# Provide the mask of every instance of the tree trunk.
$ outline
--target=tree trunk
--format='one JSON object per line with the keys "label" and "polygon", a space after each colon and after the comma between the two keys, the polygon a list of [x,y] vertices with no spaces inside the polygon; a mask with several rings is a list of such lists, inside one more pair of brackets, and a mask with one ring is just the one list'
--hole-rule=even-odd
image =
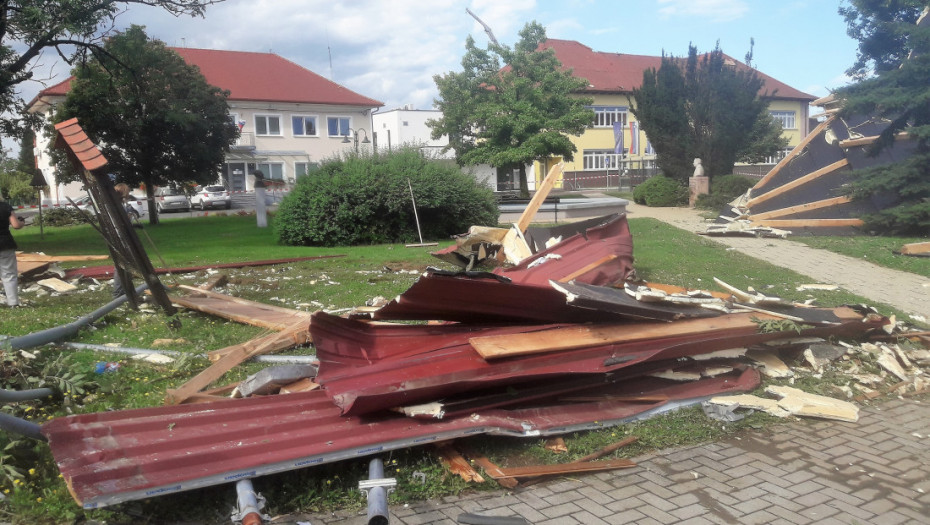
{"label": "tree trunk", "polygon": [[159,225],[159,218],[156,203],[155,205],[154,186],[149,180],[145,184],[146,198],[148,209],[150,225]]}
{"label": "tree trunk", "polygon": [[529,193],[527,182],[527,177],[525,164],[520,163],[519,168],[519,178],[520,194],[521,198],[528,198],[530,194]]}

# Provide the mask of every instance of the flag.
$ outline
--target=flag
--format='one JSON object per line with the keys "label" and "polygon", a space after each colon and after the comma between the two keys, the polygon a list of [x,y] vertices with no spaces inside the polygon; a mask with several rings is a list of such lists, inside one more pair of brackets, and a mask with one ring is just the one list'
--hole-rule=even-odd
{"label": "flag", "polygon": [[631,141],[629,151],[630,155],[639,155],[639,137],[638,122],[630,122]]}
{"label": "flag", "polygon": [[646,143],[645,152],[643,152],[647,155],[654,155],[655,151],[650,141],[647,138]]}
{"label": "flag", "polygon": [[615,146],[614,150],[616,154],[624,154],[624,143],[623,136],[624,132],[623,127],[621,122],[617,121],[613,123],[613,127],[615,142]]}

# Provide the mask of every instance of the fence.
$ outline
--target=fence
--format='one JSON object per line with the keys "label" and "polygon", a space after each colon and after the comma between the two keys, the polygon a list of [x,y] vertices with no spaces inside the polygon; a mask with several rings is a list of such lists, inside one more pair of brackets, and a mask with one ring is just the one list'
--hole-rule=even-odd
{"label": "fence", "polygon": [[570,191],[576,191],[586,189],[610,189],[622,191],[630,191],[637,185],[649,178],[659,173],[654,159],[645,160],[624,160],[618,162],[619,169],[574,171],[566,171],[563,176],[563,189]]}

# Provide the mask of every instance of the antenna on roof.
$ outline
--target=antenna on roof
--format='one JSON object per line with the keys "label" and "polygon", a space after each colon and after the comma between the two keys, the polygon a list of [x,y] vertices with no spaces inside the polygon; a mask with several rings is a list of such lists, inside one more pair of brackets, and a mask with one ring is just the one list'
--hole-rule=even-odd
{"label": "antenna on roof", "polygon": [[327,47],[329,56],[330,76],[330,80],[334,81],[333,67],[332,60],[332,55],[330,46],[328,45]]}

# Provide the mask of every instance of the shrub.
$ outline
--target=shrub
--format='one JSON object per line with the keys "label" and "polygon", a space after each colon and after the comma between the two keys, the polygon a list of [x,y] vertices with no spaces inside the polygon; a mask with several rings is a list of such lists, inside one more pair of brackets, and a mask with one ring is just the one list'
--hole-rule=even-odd
{"label": "shrub", "polygon": [[318,168],[299,178],[295,188],[281,202],[274,221],[275,233],[279,242],[289,245],[332,246],[416,241],[418,236],[408,181],[413,187],[420,224],[424,239],[437,239],[464,232],[472,225],[496,225],[499,213],[493,192],[450,163],[428,159],[414,149],[404,149],[390,153],[377,155],[356,154],[326,161]]}
{"label": "shrub", "polygon": [[634,188],[633,195],[633,199],[635,203],[642,204],[652,207],[662,207],[683,205],[688,203],[689,190],[674,179],[659,175],[650,178]]}
{"label": "shrub", "polygon": [[44,226],[67,226],[83,224],[91,222],[92,213],[75,208],[71,206],[63,206],[50,209],[42,212],[42,221]]}
{"label": "shrub", "polygon": [[717,210],[724,208],[727,204],[743,194],[756,184],[756,180],[740,175],[725,175],[712,178],[710,182],[710,193],[705,195],[698,196],[695,206],[699,208]]}

